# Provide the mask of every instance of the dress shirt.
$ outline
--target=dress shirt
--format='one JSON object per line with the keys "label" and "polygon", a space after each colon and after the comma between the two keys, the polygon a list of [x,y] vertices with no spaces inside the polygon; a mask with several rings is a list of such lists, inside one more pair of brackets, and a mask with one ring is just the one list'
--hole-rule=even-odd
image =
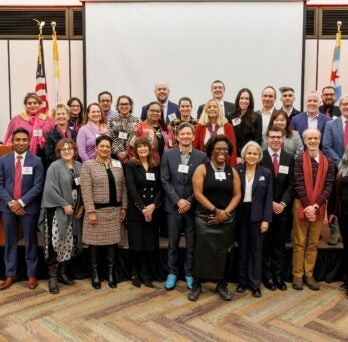
{"label": "dress shirt", "polygon": [[254,178],[249,182],[246,174],[245,177],[245,190],[243,202],[245,203],[253,201],[252,200],[252,189]]}
{"label": "dress shirt", "polygon": [[189,152],[186,154],[185,155],[181,149],[180,148],[181,164],[186,165],[188,165],[190,157],[192,153],[192,147]]}
{"label": "dress shirt", "polygon": [[307,112],[308,128],[310,128],[318,129],[318,122],[319,112],[314,116],[310,116]]}
{"label": "dress shirt", "polygon": [[[22,158],[20,160],[22,168],[22,173],[23,171],[24,162],[26,155],[27,152],[22,153],[24,154],[19,154],[16,152],[14,152],[14,158],[15,156],[14,160],[15,164],[16,167],[17,160],[17,156],[21,156]],[[25,207],[25,203],[20,199],[18,199],[18,202],[22,205],[20,206]],[[23,173],[22,174],[23,176]]]}

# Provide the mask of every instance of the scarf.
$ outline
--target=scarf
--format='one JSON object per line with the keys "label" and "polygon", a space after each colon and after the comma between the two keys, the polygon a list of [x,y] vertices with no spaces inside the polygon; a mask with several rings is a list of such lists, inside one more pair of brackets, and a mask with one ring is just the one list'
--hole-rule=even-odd
{"label": "scarf", "polygon": [[212,138],[216,137],[218,129],[219,129],[219,126],[217,125],[215,125],[215,129],[214,130],[211,123],[208,123],[206,126],[210,133],[211,137]]}
{"label": "scarf", "polygon": [[64,133],[61,129],[60,129],[58,125],[56,125],[56,129],[58,133],[62,139],[65,138],[71,138],[71,131],[69,127],[66,127],[66,129]]}
{"label": "scarf", "polygon": [[[39,146],[42,150],[45,144],[45,137],[44,137],[42,128],[44,125],[47,119],[41,119],[41,114],[37,114],[39,115],[33,115],[29,116],[29,120],[28,120],[30,125],[33,126],[33,133],[31,138],[30,147],[30,152],[35,155],[37,154],[37,146]],[[36,136],[36,132],[39,132],[37,131],[41,131],[41,135],[40,136]]]}
{"label": "scarf", "polygon": [[86,125],[90,130],[92,132],[95,134],[104,135],[108,135],[108,130],[106,126],[104,124],[100,124],[100,126],[99,127],[92,122],[90,121],[88,121],[88,123]]}
{"label": "scarf", "polygon": [[[306,192],[310,205],[313,205],[323,190],[327,174],[328,168],[328,161],[324,155],[320,150],[319,155],[319,161],[317,174],[315,183],[313,189],[313,182],[312,165],[311,158],[308,151],[305,151],[303,155],[303,163],[304,183]],[[320,207],[318,213],[319,217],[324,217],[326,210],[326,205],[324,202]],[[301,203],[298,213],[300,219],[306,219],[303,211],[304,209]]]}

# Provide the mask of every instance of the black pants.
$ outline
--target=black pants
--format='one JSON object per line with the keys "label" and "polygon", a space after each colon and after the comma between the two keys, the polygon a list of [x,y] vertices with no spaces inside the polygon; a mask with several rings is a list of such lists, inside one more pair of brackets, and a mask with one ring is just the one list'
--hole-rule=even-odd
{"label": "black pants", "polygon": [[348,284],[348,215],[341,215],[339,216],[338,217],[338,221],[342,239],[343,245],[343,274],[344,282]]}

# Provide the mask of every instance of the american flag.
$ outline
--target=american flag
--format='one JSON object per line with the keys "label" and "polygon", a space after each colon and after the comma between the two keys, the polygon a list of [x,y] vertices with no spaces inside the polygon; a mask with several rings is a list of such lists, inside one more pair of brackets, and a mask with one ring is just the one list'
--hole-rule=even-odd
{"label": "american flag", "polygon": [[39,34],[38,41],[38,58],[36,74],[36,82],[35,91],[41,100],[42,102],[40,108],[40,113],[42,113],[47,114],[49,107],[47,99],[47,90],[46,77],[44,59],[43,41],[43,37],[42,34]]}
{"label": "american flag", "polygon": [[336,103],[338,102],[342,94],[341,79],[340,81],[339,70],[340,61],[341,47],[341,36],[340,25],[342,25],[338,23],[339,26],[336,35],[336,44],[334,50],[332,63],[330,81],[330,85],[334,87],[335,88],[336,96]]}

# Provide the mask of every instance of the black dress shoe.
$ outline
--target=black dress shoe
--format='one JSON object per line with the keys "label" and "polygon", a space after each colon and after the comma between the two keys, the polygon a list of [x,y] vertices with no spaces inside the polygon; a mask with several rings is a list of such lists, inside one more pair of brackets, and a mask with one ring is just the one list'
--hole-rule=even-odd
{"label": "black dress shoe", "polygon": [[287,289],[287,287],[286,283],[280,278],[278,276],[275,280],[277,288],[282,291],[286,291]]}
{"label": "black dress shoe", "polygon": [[188,295],[188,299],[192,301],[196,301],[198,300],[201,293],[201,284],[199,280],[195,279],[194,279],[193,283],[192,288]]}
{"label": "black dress shoe", "polygon": [[138,288],[142,287],[141,286],[141,281],[139,277],[137,276],[132,276],[131,281],[133,285],[134,286]]}
{"label": "black dress shoe", "polygon": [[271,279],[266,279],[264,282],[265,287],[272,291],[275,291],[276,290],[276,286],[273,280]]}
{"label": "black dress shoe", "polygon": [[259,288],[254,288],[253,290],[252,288],[252,293],[253,297],[259,298],[260,296],[261,298],[261,292]]}
{"label": "black dress shoe", "polygon": [[216,287],[215,291],[219,294],[222,299],[226,301],[230,301],[232,298],[232,296],[227,287],[227,283],[224,281],[219,281]]}
{"label": "black dress shoe", "polygon": [[150,277],[148,276],[144,276],[143,278],[142,276],[142,281],[146,287],[153,288],[154,288],[154,286],[152,282]]}
{"label": "black dress shoe", "polygon": [[238,284],[236,291],[238,293],[244,293],[246,291],[247,287],[247,286],[242,284]]}

